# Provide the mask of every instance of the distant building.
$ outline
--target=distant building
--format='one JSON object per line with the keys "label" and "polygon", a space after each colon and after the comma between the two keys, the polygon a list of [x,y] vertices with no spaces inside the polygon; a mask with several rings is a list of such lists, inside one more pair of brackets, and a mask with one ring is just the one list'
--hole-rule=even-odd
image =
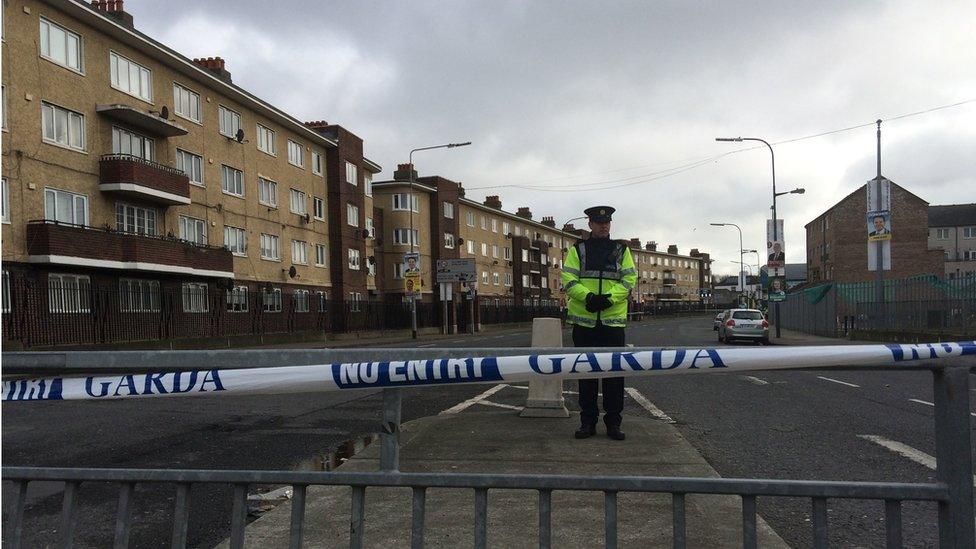
{"label": "distant building", "polygon": [[[866,185],[862,185],[806,225],[807,277],[808,282],[831,281],[843,283],[873,281],[876,273],[868,269],[868,260],[866,224]],[[942,251],[929,248],[929,204],[924,200],[893,182],[891,186],[891,270],[885,271],[885,278],[902,278],[924,274],[942,274],[945,269]]]}
{"label": "distant building", "polygon": [[807,281],[807,265],[804,263],[787,263],[785,266],[785,276],[788,289],[803,284]]}
{"label": "distant building", "polygon": [[929,248],[943,250],[945,259],[945,276],[950,279],[959,277],[976,275],[976,204],[967,204],[932,206],[928,207],[928,226],[929,230],[928,243]]}

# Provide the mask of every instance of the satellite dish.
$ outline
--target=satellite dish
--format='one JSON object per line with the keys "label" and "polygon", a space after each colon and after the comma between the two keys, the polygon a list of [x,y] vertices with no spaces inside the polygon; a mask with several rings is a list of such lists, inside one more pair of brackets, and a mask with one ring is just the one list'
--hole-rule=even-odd
{"label": "satellite dish", "polygon": [[369,232],[367,229],[363,229],[362,232],[362,237],[364,238],[368,238],[370,233]]}
{"label": "satellite dish", "polygon": [[243,129],[239,128],[236,134],[236,139],[239,143],[244,141],[245,134],[244,133]]}
{"label": "satellite dish", "polygon": [[464,239],[460,237],[457,240],[457,241],[459,245],[464,244]]}
{"label": "satellite dish", "polygon": [[164,106],[161,107],[160,113],[160,117],[164,119],[169,119],[169,111],[168,107],[164,105]]}
{"label": "satellite dish", "polygon": [[288,271],[288,274],[290,278],[295,278],[297,275],[297,269],[293,266],[291,266]]}

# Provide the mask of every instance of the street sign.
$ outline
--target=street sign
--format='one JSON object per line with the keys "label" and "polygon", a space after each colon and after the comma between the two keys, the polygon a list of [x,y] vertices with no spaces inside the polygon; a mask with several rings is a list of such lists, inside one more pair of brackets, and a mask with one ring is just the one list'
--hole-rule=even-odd
{"label": "street sign", "polygon": [[768,279],[770,280],[768,288],[768,299],[772,302],[777,302],[784,301],[786,297],[785,291],[786,287],[785,279],[783,277],[775,276]]}
{"label": "street sign", "polygon": [[444,259],[436,261],[436,282],[457,282],[462,283],[471,282],[475,282],[477,279],[476,267],[474,258],[468,259]]}

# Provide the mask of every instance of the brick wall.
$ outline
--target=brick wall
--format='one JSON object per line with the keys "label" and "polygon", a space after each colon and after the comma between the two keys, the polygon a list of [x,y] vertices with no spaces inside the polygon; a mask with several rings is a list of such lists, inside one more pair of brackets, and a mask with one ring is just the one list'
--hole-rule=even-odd
{"label": "brick wall", "polygon": [[188,198],[190,197],[189,182],[188,177],[182,172],[166,166],[117,155],[107,155],[101,159],[99,164],[100,182],[105,184],[116,183],[135,183],[156,190]]}

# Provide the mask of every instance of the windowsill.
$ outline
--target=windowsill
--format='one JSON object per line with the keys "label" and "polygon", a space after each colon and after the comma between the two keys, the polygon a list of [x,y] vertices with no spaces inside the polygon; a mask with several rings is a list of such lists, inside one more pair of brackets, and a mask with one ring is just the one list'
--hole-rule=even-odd
{"label": "windowsill", "polygon": [[132,93],[121,88],[117,86],[110,84],[110,87],[115,90],[125,94],[133,98],[148,104],[148,105],[155,106],[155,103],[150,99],[146,99],[133,94]]}
{"label": "windowsill", "polygon": [[324,175],[323,172],[319,171],[318,172],[313,170],[313,172],[312,170],[313,175],[319,176],[323,176]]}
{"label": "windowsill", "polygon": [[203,127],[203,125],[202,121],[195,120],[174,111],[173,115],[182,119],[197,125],[201,127]]}
{"label": "windowsill", "polygon": [[232,255],[235,257],[241,257],[245,258],[247,257],[246,253],[238,253],[232,252]]}
{"label": "windowsill", "polygon": [[274,258],[270,258],[262,256],[260,259],[264,261],[275,262],[280,263],[281,261],[281,259],[280,258],[276,259]]}
{"label": "windowsill", "polygon": [[324,264],[316,264],[313,266],[320,268],[326,268],[326,265]]}
{"label": "windowsill", "polygon": [[222,189],[222,194],[229,196],[236,197],[234,198],[244,199],[244,195],[242,194],[240,195],[228,192]]}
{"label": "windowsill", "polygon": [[55,141],[49,140],[42,137],[42,142],[48,145],[78,153],[86,155],[90,153],[85,149],[80,149],[59,143]]}
{"label": "windowsill", "polygon": [[303,170],[305,169],[303,165],[296,164],[290,161],[287,163],[292,166]]}
{"label": "windowsill", "polygon": [[273,210],[278,210],[278,206],[277,205],[259,201],[259,205],[261,205]]}
{"label": "windowsill", "polygon": [[325,217],[313,216],[313,218],[314,220],[325,221]]}
{"label": "windowsill", "polygon": [[277,156],[276,152],[271,152],[258,148],[257,150],[262,153],[269,156],[276,158],[277,158]]}
{"label": "windowsill", "polygon": [[298,215],[303,217],[307,215],[307,212],[301,212],[293,210],[290,210],[291,213],[294,214]]}
{"label": "windowsill", "polygon": [[39,57],[57,66],[67,70],[81,76],[87,76],[84,69],[79,70],[60,63],[52,58],[46,56],[42,54],[39,54]]}
{"label": "windowsill", "polygon": [[201,188],[205,188],[205,184],[201,182],[195,182],[191,180],[189,183],[190,185]]}
{"label": "windowsill", "polygon": [[222,131],[217,131],[220,135],[225,137],[230,140],[237,142],[237,138],[236,135],[229,135],[225,133]]}

